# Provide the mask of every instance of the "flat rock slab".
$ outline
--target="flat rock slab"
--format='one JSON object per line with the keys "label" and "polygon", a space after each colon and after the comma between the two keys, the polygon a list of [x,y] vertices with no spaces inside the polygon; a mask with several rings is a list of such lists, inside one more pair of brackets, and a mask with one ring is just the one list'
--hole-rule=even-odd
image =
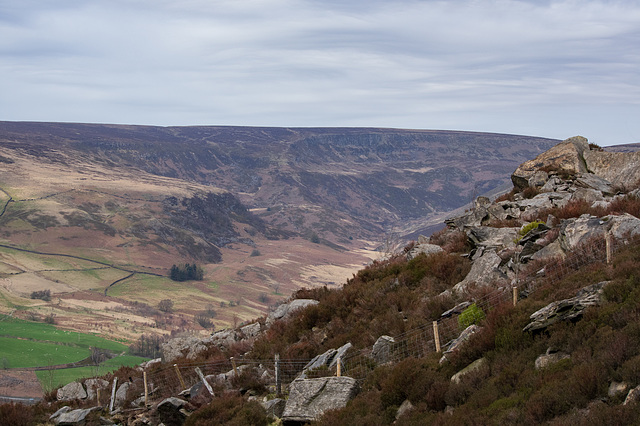
{"label": "flat rock slab", "polygon": [[287,401],[284,412],[282,417],[283,421],[302,422],[309,422],[317,419],[326,411],[345,407],[348,402],[355,397],[358,391],[357,381],[349,377],[323,377],[323,378],[296,380],[290,384],[290,395]]}

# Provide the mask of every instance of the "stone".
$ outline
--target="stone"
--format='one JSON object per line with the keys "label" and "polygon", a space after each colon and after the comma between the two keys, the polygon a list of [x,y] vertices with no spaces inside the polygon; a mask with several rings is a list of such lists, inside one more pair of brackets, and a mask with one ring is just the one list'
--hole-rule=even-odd
{"label": "stone", "polygon": [[182,408],[188,403],[180,398],[173,397],[169,397],[158,404],[156,410],[159,420],[166,425],[180,425],[184,423],[186,416],[182,410]]}
{"label": "stone", "polygon": [[414,408],[413,404],[407,399],[399,406],[395,417],[397,421],[399,418],[413,410]]}
{"label": "stone", "polygon": [[245,338],[251,338],[251,339],[255,338],[259,336],[261,332],[261,327],[259,322],[254,322],[256,323],[249,324],[242,327],[240,329]]}
{"label": "stone", "polygon": [[300,378],[306,378],[309,373],[315,369],[325,367],[330,370],[336,366],[339,359],[343,358],[347,351],[351,349],[352,345],[349,342],[337,349],[329,349],[324,353],[316,356],[304,367],[299,377]]}
{"label": "stone", "polygon": [[601,202],[605,200],[602,192],[593,189],[587,188],[579,188],[571,195],[570,200],[573,201],[579,201],[581,200],[587,202],[590,206],[597,202]]}
{"label": "stone", "polygon": [[536,252],[531,256],[531,260],[538,260],[554,258],[564,258],[566,255],[561,245],[560,241],[556,240],[542,248]]}
{"label": "stone", "polygon": [[[55,425],[81,425],[85,424],[85,419],[91,412],[96,411],[102,410],[102,407],[97,406],[97,407],[88,408],[86,409],[66,410],[62,412],[59,410],[50,417],[50,421],[51,419]],[[65,408],[70,408],[68,407],[62,407]]]}
{"label": "stone", "polygon": [[626,392],[630,386],[626,383],[622,382],[617,382],[613,381],[610,385],[608,389],[608,395],[611,399],[612,398],[619,394]]}
{"label": "stone", "polygon": [[533,177],[537,171],[544,169],[558,171],[565,171],[569,173],[576,174],[587,172],[587,167],[583,157],[584,153],[589,151],[588,140],[580,135],[566,140],[537,156],[535,159],[522,163],[513,174],[511,178],[514,185],[517,189],[522,190],[529,186],[529,179]]}
{"label": "stone", "polygon": [[118,386],[115,396],[114,403],[114,411],[116,411],[123,408],[125,402],[127,398],[127,394],[130,387],[130,382],[125,382]]}
{"label": "stone", "polygon": [[640,401],[640,386],[638,386],[628,391],[627,395],[623,404],[624,405],[634,404],[638,402],[639,399]]}
{"label": "stone", "polygon": [[139,370],[145,370],[161,363],[162,362],[162,358],[157,358],[141,363],[138,367]]}
{"label": "stone", "polygon": [[607,228],[614,240],[621,241],[626,241],[630,238],[640,235],[640,219],[637,218],[629,214],[625,213],[625,214],[606,217],[607,221],[606,224]]}
{"label": "stone", "polygon": [[102,389],[109,390],[109,382],[105,380],[101,379],[97,379],[91,378],[93,379],[88,379],[84,381],[84,385],[86,389],[87,397],[90,401],[91,400],[97,397],[97,389],[104,390]]}
{"label": "stone", "polygon": [[559,240],[564,251],[570,251],[593,238],[604,238],[605,228],[604,226],[605,222],[601,219],[588,214],[584,214],[576,219],[568,219],[564,221],[561,226]]}
{"label": "stone", "polygon": [[310,422],[316,420],[325,412],[329,410],[344,408],[349,401],[355,397],[358,391],[358,385],[355,379],[343,376],[341,377],[327,377],[311,379],[294,380],[290,385],[290,393],[282,417],[283,421],[298,422]]}
{"label": "stone", "polygon": [[317,305],[319,303],[317,300],[309,299],[296,299],[291,302],[279,305],[276,309],[267,316],[266,322],[267,326],[268,326],[277,320],[284,319],[290,316],[294,312],[309,306]]}
{"label": "stone", "polygon": [[72,382],[59,389],[58,390],[56,396],[58,401],[68,401],[78,399],[87,399],[87,393],[84,388],[82,384],[78,382]]}
{"label": "stone", "polygon": [[459,384],[464,376],[473,372],[479,371],[484,368],[488,368],[487,360],[485,358],[481,358],[476,360],[463,369],[458,372],[451,377],[451,382],[456,383],[454,384]]}
{"label": "stone", "polygon": [[481,329],[476,324],[472,324],[462,331],[459,336],[446,344],[444,353],[439,362],[442,363],[446,361],[446,355],[453,352],[468,340],[475,333]]}
{"label": "stone", "polygon": [[604,281],[599,283],[588,286],[580,290],[575,297],[553,302],[530,315],[530,323],[522,331],[536,332],[542,330],[559,321],[566,321],[575,319],[582,316],[584,309],[590,306],[596,306],[600,304],[602,291],[608,282]]}
{"label": "stone", "polygon": [[193,336],[188,337],[174,338],[162,344],[161,348],[164,360],[169,363],[181,357],[185,356],[189,359],[195,359],[199,353],[206,351],[207,347],[201,338]]}
{"label": "stone", "polygon": [[591,173],[585,173],[580,175],[575,179],[574,184],[579,187],[591,189],[596,191],[604,195],[612,195],[616,192],[611,183],[607,180],[595,174]]}
{"label": "stone", "polygon": [[547,172],[540,170],[534,172],[532,176],[528,179],[528,186],[531,187],[540,187],[544,186],[549,178],[549,176]]}
{"label": "stone", "polygon": [[454,315],[454,314],[457,315],[461,314],[464,310],[473,304],[473,302],[469,301],[465,301],[458,304],[457,305],[441,314],[440,319],[448,318]]}
{"label": "stone", "polygon": [[519,228],[496,228],[485,226],[479,227],[472,227],[467,230],[467,235],[474,246],[486,249],[501,249],[505,247],[514,245],[514,241],[519,232]]}
{"label": "stone", "polygon": [[263,401],[262,405],[266,411],[268,416],[278,418],[282,418],[286,404],[286,401],[280,398],[275,398],[264,402]]}
{"label": "stone", "polygon": [[387,363],[391,361],[392,349],[395,342],[395,338],[385,335],[378,337],[372,348],[371,357],[376,363],[381,365]]}
{"label": "stone", "polygon": [[429,255],[439,253],[443,251],[441,247],[437,245],[428,243],[421,244],[417,244],[406,254],[407,260],[411,260],[421,254]]}
{"label": "stone", "polygon": [[564,359],[569,359],[571,355],[558,351],[553,351],[552,348],[548,348],[545,354],[543,354],[537,357],[534,364],[536,370],[541,370]]}
{"label": "stone", "polygon": [[491,285],[496,287],[505,282],[507,278],[506,274],[505,274],[498,269],[502,261],[502,259],[493,250],[485,253],[479,259],[475,260],[469,272],[464,280],[454,286],[452,290],[458,293],[465,292],[471,285],[475,285],[479,287],[483,287]]}
{"label": "stone", "polygon": [[638,184],[640,181],[640,152],[627,153],[613,152],[590,151],[584,153],[584,158],[586,166],[593,174],[608,181],[614,186],[626,189],[628,191],[638,188]]}

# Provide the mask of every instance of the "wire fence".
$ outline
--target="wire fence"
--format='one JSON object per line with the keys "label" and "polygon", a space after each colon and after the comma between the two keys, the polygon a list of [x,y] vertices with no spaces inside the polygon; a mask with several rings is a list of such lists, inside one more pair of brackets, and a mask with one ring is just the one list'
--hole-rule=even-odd
{"label": "wire fence", "polygon": [[[251,372],[244,376],[267,384],[269,391],[277,395],[287,394],[290,384],[315,360],[307,359],[279,359],[277,355],[274,359],[258,360],[240,358],[207,362],[182,362],[178,364],[163,366],[144,373],[144,378],[130,379],[130,386],[144,390],[145,395],[150,394],[156,399],[174,395],[199,383],[214,384],[207,392],[214,394],[228,388],[242,386],[241,379],[243,371]],[[373,346],[359,350],[352,350],[340,359],[327,358],[327,364],[316,371],[307,372],[306,377],[337,375],[347,376],[362,381],[379,365],[397,363],[409,357],[421,358],[435,352],[446,352],[454,340],[460,336],[462,329],[459,323],[459,312],[432,322],[424,324],[399,335],[380,340]],[[623,245],[626,241],[615,241],[606,234],[605,238],[592,239],[574,249],[561,261],[549,261],[539,271],[528,267],[528,272],[520,272],[514,281],[475,298],[472,302],[485,312],[505,304],[514,304],[544,286],[554,285],[570,273],[595,263],[610,263],[612,254]],[[325,366],[333,360],[331,369]]]}

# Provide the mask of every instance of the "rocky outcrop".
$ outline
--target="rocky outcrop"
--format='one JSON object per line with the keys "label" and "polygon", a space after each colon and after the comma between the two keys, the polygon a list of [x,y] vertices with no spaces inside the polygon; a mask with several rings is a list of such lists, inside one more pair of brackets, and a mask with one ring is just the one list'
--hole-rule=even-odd
{"label": "rocky outcrop", "polygon": [[283,421],[298,422],[310,422],[316,420],[326,411],[345,407],[348,402],[355,397],[358,391],[358,385],[355,379],[348,377],[322,377],[324,378],[296,380],[290,384],[290,394],[285,407],[282,417]]}
{"label": "rocky outcrop", "polygon": [[79,399],[87,399],[87,393],[84,388],[82,384],[78,382],[73,382],[64,386],[58,390],[56,396],[59,401],[67,401]]}
{"label": "rocky outcrop", "polygon": [[266,323],[267,326],[271,325],[274,321],[288,318],[291,315],[295,312],[299,310],[320,303],[316,300],[310,299],[296,299],[291,302],[279,305],[276,309],[267,316]]}
{"label": "rocky outcrop", "polygon": [[604,179],[621,188],[630,189],[637,188],[640,183],[640,152],[627,153],[594,151],[587,151],[583,154],[587,169],[594,174]]}
{"label": "rocky outcrop", "polygon": [[583,312],[587,307],[600,305],[602,290],[608,282],[606,281],[588,286],[580,290],[576,296],[572,298],[554,302],[535,312],[530,317],[531,322],[522,331],[534,332],[542,330],[559,321],[566,321],[575,319],[582,316]]}
{"label": "rocky outcrop", "polygon": [[512,175],[512,181],[515,187],[521,190],[529,186],[529,181],[540,169],[545,168],[549,170],[563,171],[568,173],[575,174],[587,172],[587,166],[584,159],[584,153],[590,149],[586,138],[580,136],[576,136],[568,139],[541,154],[534,159],[521,164]]}

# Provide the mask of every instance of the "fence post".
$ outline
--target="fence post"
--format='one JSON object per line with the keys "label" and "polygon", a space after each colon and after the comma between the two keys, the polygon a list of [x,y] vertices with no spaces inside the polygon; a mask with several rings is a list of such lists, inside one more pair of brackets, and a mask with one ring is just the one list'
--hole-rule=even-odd
{"label": "fence post", "polygon": [[339,356],[337,359],[337,363],[336,367],[337,367],[336,371],[336,375],[337,377],[341,377],[341,360]]}
{"label": "fence post", "polygon": [[515,285],[512,289],[513,293],[513,304],[514,308],[517,304],[518,300],[518,289]]}
{"label": "fence post", "polygon": [[174,368],[178,377],[179,380],[182,388],[181,388],[182,390],[186,389],[186,386],[183,378],[180,372],[177,364],[174,364]]}
{"label": "fence post", "polygon": [[112,412],[115,400],[116,387],[117,383],[117,377],[114,377],[114,381],[113,381],[111,397],[109,409],[109,412]]}
{"label": "fence post", "polygon": [[147,372],[145,371],[143,371],[144,387],[144,401],[146,407],[148,404],[148,389]]}
{"label": "fence post", "polygon": [[608,232],[605,233],[606,254],[606,262],[607,264],[611,264],[611,258],[612,254],[611,247],[611,234]]}
{"label": "fence post", "polygon": [[215,396],[212,388],[210,384],[208,383],[199,367],[195,367],[195,371],[201,380],[212,397],[214,397]]}
{"label": "fence post", "polygon": [[96,405],[100,406],[100,387],[97,387],[96,390]]}
{"label": "fence post", "polygon": [[438,323],[437,321],[433,321],[433,326],[434,340],[436,352],[440,352],[441,350],[439,332],[438,327]]}
{"label": "fence post", "polygon": [[234,357],[230,357],[230,359],[234,372],[237,378],[239,375],[238,370],[235,362]]}
{"label": "fence post", "polygon": [[276,397],[280,397],[282,393],[281,390],[281,384],[280,363],[280,358],[279,354],[275,354],[275,371],[276,393]]}

